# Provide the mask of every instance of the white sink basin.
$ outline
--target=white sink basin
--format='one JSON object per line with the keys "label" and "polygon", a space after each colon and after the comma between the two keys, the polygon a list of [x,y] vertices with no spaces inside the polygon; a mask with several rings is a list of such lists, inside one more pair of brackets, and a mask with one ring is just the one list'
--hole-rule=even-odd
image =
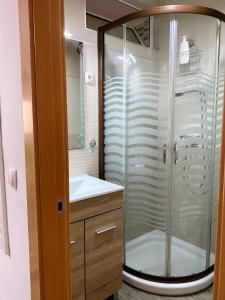
{"label": "white sink basin", "polygon": [[94,177],[87,175],[79,175],[81,176],[77,176],[71,177],[69,182],[70,188],[69,186],[70,194],[70,202],[78,201],[81,200],[93,197],[102,195],[113,192],[119,191],[124,189],[123,187]]}

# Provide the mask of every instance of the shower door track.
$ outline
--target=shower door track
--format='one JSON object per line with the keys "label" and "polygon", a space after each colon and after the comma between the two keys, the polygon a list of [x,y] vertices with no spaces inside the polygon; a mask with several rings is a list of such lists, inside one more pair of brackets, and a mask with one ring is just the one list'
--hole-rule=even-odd
{"label": "shower door track", "polygon": [[162,276],[152,275],[145,273],[137,271],[129,267],[124,264],[123,267],[124,271],[133,275],[139,278],[150,281],[154,282],[163,283],[172,283],[176,284],[185,283],[198,280],[203,278],[214,272],[214,265],[210,266],[208,269],[203,271],[196,274],[190,275],[185,276],[173,277]]}

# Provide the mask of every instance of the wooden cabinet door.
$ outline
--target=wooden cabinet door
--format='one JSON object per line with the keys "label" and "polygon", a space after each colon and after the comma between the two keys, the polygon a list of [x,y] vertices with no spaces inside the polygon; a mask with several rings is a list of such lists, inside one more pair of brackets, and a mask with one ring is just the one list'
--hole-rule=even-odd
{"label": "wooden cabinet door", "polygon": [[70,244],[71,250],[70,248],[71,256],[71,270],[72,290],[72,300],[84,300],[85,298],[85,280],[84,259],[84,221],[80,221],[75,223],[70,224]]}
{"label": "wooden cabinet door", "polygon": [[111,295],[120,289],[122,285],[122,209],[118,209],[113,211],[105,213],[89,219],[85,220],[85,255],[86,277],[86,300],[102,300]]}

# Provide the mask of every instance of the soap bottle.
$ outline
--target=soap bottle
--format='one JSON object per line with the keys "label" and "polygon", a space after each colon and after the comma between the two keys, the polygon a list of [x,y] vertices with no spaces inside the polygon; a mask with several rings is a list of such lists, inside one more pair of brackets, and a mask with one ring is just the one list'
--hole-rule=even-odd
{"label": "soap bottle", "polygon": [[180,63],[181,65],[188,64],[190,61],[190,49],[189,42],[186,36],[187,35],[185,35],[181,37],[180,50]]}

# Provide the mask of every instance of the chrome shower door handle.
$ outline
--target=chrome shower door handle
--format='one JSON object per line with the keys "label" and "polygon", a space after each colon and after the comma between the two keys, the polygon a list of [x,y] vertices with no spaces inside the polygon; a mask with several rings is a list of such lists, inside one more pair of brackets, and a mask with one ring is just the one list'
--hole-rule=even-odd
{"label": "chrome shower door handle", "polygon": [[166,163],[167,155],[167,146],[165,143],[163,146],[163,159],[164,165]]}
{"label": "chrome shower door handle", "polygon": [[177,144],[175,141],[174,146],[174,163],[177,164],[178,163],[179,155],[177,148]]}

